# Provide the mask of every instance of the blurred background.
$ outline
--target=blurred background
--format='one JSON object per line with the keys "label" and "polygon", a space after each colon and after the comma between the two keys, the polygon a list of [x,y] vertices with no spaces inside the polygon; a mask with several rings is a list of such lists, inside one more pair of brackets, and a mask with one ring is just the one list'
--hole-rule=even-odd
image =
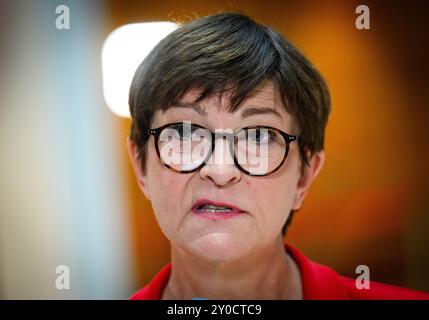
{"label": "blurred background", "polygon": [[[428,50],[427,4],[422,1],[403,2],[379,1],[261,1],[228,0],[204,1],[195,0],[154,1],[0,1],[0,299],[125,299],[150,280],[169,259],[169,245],[156,223],[150,204],[139,191],[128,160],[125,143],[131,120],[116,115],[107,107],[103,94],[101,51],[107,36],[118,27],[131,23],[157,21],[187,21],[193,18],[226,11],[238,11],[276,28],[292,41],[319,69],[328,82],[332,97],[332,112],[326,135],[326,161],[301,210],[297,213],[286,239],[315,261],[328,265],[345,276],[356,277],[355,268],[361,264],[369,266],[372,280],[429,291],[429,115],[427,79],[428,73]],[[357,30],[355,8],[362,3],[370,8],[370,30]],[[57,30],[55,22],[57,5],[67,5],[70,10],[70,30]],[[70,270],[70,290],[58,290],[55,285],[57,265],[67,265]]]}

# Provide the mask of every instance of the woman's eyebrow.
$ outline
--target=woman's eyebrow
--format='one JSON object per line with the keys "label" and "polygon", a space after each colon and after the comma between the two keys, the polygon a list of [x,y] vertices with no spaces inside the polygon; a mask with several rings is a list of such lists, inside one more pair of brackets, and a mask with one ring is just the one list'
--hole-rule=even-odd
{"label": "woman's eyebrow", "polygon": [[183,108],[187,108],[195,110],[198,113],[202,116],[207,116],[207,111],[197,103],[181,102],[177,102],[172,106],[174,107]]}
{"label": "woman's eyebrow", "polygon": [[268,114],[272,114],[279,118],[280,119],[282,119],[282,117],[280,113],[274,109],[269,107],[250,107],[243,110],[243,111],[241,115],[242,118],[248,117],[254,115]]}
{"label": "woman's eyebrow", "polygon": [[[274,109],[269,107],[249,107],[245,109],[242,111],[241,116],[242,119],[253,115],[269,114],[273,114],[274,115],[280,119],[282,119],[282,117],[280,113]],[[180,108],[186,108],[194,110],[202,116],[207,116],[207,112],[202,106],[197,103],[183,102],[176,102],[173,107]]]}

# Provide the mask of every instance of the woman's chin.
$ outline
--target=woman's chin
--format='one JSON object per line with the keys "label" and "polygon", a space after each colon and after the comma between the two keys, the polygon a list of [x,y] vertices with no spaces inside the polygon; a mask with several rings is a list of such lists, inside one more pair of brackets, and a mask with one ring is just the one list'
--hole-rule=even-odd
{"label": "woman's chin", "polygon": [[222,262],[235,260],[247,255],[249,248],[249,242],[245,241],[245,237],[225,232],[213,232],[204,235],[195,240],[193,244],[193,251],[206,260]]}

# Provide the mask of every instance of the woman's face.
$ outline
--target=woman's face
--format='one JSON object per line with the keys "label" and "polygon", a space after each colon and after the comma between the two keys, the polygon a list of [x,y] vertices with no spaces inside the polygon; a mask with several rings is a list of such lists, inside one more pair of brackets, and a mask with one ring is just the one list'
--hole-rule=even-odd
{"label": "woman's face", "polygon": [[[260,177],[246,175],[225,158],[210,164],[205,164],[201,169],[187,174],[177,173],[163,166],[155,150],[154,138],[150,137],[148,144],[146,162],[146,171],[142,173],[135,158],[136,152],[130,142],[129,149],[142,191],[151,202],[158,222],[162,230],[173,246],[177,246],[188,252],[210,260],[223,261],[237,259],[273,243],[278,236],[291,210],[299,208],[313,177],[317,174],[323,162],[323,153],[319,153],[315,169],[304,179],[300,179],[300,167],[298,143],[292,141],[286,160],[280,169],[270,175]],[[155,128],[165,124],[187,120],[205,127],[213,132],[217,129],[234,129],[254,125],[264,125],[274,127],[293,135],[299,134],[291,116],[286,112],[272,82],[266,81],[245,100],[240,108],[233,113],[227,113],[228,96],[207,98],[199,103],[206,114],[202,114],[193,108],[185,107],[172,107],[163,113],[159,111],[155,115],[151,127]],[[222,203],[227,203],[239,208],[245,212],[226,219],[214,220],[201,217],[191,209],[200,198]],[[194,103],[198,92],[190,90],[180,102]],[[227,142],[218,139],[214,152],[220,152],[219,148],[224,148],[225,157],[229,157],[229,153],[225,151]]]}

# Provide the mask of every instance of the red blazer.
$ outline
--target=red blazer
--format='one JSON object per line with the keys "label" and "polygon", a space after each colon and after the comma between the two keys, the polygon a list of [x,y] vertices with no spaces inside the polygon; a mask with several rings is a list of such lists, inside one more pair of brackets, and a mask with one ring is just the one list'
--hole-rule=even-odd
{"label": "red blazer", "polygon": [[[402,299],[407,300],[429,300],[429,294],[424,292],[384,284],[371,281],[369,289],[357,289],[355,285],[355,279],[347,278],[339,275],[332,269],[314,262],[310,260],[294,247],[286,243],[286,249],[297,264],[300,270],[303,289],[304,300],[348,300],[373,299],[396,300]],[[159,300],[169,279],[171,268],[171,263],[167,263],[147,285],[135,293],[129,298],[132,300]]]}

